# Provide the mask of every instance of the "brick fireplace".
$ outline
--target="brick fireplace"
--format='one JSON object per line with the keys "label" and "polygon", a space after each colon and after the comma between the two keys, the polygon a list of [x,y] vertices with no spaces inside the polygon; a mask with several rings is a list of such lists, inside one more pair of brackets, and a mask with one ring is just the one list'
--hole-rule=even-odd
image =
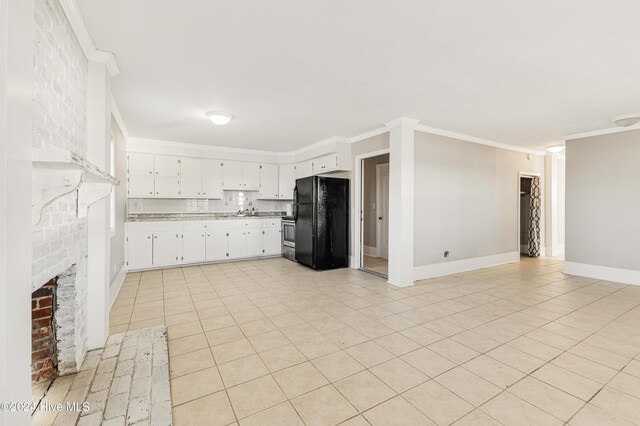
{"label": "brick fireplace", "polygon": [[54,380],[55,376],[76,373],[86,351],[84,326],[77,321],[78,310],[76,306],[77,292],[76,283],[77,279],[77,266],[74,264],[63,272],[35,290],[32,294],[32,384]]}
{"label": "brick fireplace", "polygon": [[56,297],[56,279],[52,279],[33,293],[32,294],[32,383],[38,383],[51,380],[57,376],[58,372],[57,344],[55,319]]}

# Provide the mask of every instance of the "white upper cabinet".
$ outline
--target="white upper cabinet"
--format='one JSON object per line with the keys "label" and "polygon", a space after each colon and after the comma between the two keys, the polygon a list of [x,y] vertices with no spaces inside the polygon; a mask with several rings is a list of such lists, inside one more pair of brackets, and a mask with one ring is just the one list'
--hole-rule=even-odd
{"label": "white upper cabinet", "polygon": [[313,162],[310,160],[306,161],[304,161],[296,164],[295,167],[295,179],[297,179],[306,177],[314,175],[313,174]]}
{"label": "white upper cabinet", "polygon": [[158,176],[174,177],[178,178],[180,175],[180,158],[172,156],[156,155],[155,158],[155,175]]}
{"label": "white upper cabinet", "polygon": [[195,198],[202,197],[202,160],[193,158],[181,158],[181,163],[180,194],[182,197]]}
{"label": "white upper cabinet", "polygon": [[272,164],[262,164],[260,167],[260,188],[259,199],[278,199],[279,197],[278,165]]}
{"label": "white upper cabinet", "polygon": [[145,198],[154,197],[155,193],[154,184],[154,156],[149,154],[138,154],[132,153],[127,155],[128,162],[127,167],[127,185],[128,183],[127,194],[129,198]]}
{"label": "white upper cabinet", "polygon": [[293,200],[293,191],[295,187],[295,164],[288,164],[286,165],[279,165],[279,186],[278,190],[279,196],[278,198],[282,200]]}
{"label": "white upper cabinet", "polygon": [[223,190],[242,190],[259,191],[260,187],[260,165],[257,163],[249,163],[233,161],[222,161]]}
{"label": "white upper cabinet", "polygon": [[248,190],[260,190],[260,165],[256,163],[243,163],[243,182],[244,186],[243,189]]}
{"label": "white upper cabinet", "polygon": [[150,154],[141,154],[131,153],[127,155],[128,161],[128,168],[127,168],[129,175],[144,176],[152,176],[154,173],[154,155]]}
{"label": "white upper cabinet", "polygon": [[228,161],[224,161],[222,164],[223,189],[230,190],[244,190],[243,181],[243,162]]}
{"label": "white upper cabinet", "polygon": [[338,165],[338,153],[333,153],[313,160],[313,174],[318,174],[338,170],[339,166]]}
{"label": "white upper cabinet", "polygon": [[202,195],[204,198],[215,199],[221,199],[223,195],[222,180],[222,169],[221,162],[217,160],[202,160]]}

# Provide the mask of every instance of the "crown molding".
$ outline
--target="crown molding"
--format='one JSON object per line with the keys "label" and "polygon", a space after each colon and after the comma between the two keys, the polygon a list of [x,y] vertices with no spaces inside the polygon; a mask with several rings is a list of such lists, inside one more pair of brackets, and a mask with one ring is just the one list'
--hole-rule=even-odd
{"label": "crown molding", "polygon": [[385,123],[386,128],[391,128],[400,125],[417,126],[420,121],[421,120],[414,119],[407,117],[399,117],[395,119]]}
{"label": "crown molding", "polygon": [[257,150],[240,148],[217,146],[190,143],[146,138],[134,137],[130,137],[127,142],[134,143],[147,143],[165,147],[178,148],[184,148],[200,150],[242,154],[265,155],[271,155],[269,156],[289,154],[275,151]]}
{"label": "crown molding", "polygon": [[571,134],[563,137],[564,141],[569,140],[591,137],[624,132],[636,130],[640,130],[640,123],[631,126],[625,127],[615,127],[586,132]]}
{"label": "crown molding", "polygon": [[508,150],[530,154],[543,156],[547,153],[544,151],[538,150],[515,146],[495,141],[480,138],[447,130],[421,125],[417,125],[415,128],[416,131],[433,134],[474,143],[485,145]]}
{"label": "crown molding", "polygon": [[367,139],[383,134],[390,132],[388,127],[380,127],[382,128],[375,129],[371,131],[355,136],[349,139],[349,143],[354,143]]}
{"label": "crown molding", "polygon": [[120,70],[114,55],[110,52],[96,49],[91,37],[85,24],[83,17],[75,0],[59,0],[62,8],[85,55],[88,59],[95,62],[104,63],[112,76],[118,75]]}
{"label": "crown molding", "polygon": [[114,118],[116,122],[126,141],[128,140],[130,136],[127,129],[117,104],[115,100],[112,95],[111,100],[111,111]]}

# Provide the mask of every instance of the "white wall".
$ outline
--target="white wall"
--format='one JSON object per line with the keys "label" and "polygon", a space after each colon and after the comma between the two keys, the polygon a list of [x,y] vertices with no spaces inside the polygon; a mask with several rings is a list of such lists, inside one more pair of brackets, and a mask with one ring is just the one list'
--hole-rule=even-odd
{"label": "white wall", "polygon": [[638,252],[638,243],[640,236],[640,130],[636,130],[567,141],[566,146],[566,272],[608,280],[640,284],[640,256]]}
{"label": "white wall", "polygon": [[[415,226],[414,263],[416,267],[510,254],[514,260],[513,253],[518,253],[518,210],[519,194],[518,190],[519,172],[536,173],[544,176],[544,157],[527,154],[459,140],[417,131],[415,137]],[[444,260],[443,253],[447,249],[450,253],[450,257]],[[543,229],[541,238],[545,238]]]}
{"label": "white wall", "polygon": [[115,145],[115,158],[113,159],[115,164],[115,177],[120,180],[121,184],[113,189],[116,201],[115,212],[115,233],[111,236],[110,253],[110,282],[113,285],[125,263],[125,252],[124,248],[125,236],[126,198],[126,142],[121,130],[118,126],[115,119],[112,119],[112,133]]}
{"label": "white wall", "polygon": [[[0,402],[27,402],[31,400],[31,256],[31,170],[32,106],[34,29],[33,10],[33,0],[0,0],[0,252]],[[30,425],[30,412],[13,412],[0,410],[0,425]]]}

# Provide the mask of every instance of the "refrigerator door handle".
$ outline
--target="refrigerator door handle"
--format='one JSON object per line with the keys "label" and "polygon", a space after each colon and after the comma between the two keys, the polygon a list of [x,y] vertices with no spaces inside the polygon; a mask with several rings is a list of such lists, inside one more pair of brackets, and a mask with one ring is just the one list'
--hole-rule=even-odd
{"label": "refrigerator door handle", "polygon": [[294,221],[298,219],[298,192],[297,185],[294,189],[294,195],[293,193],[294,199],[293,206],[294,212],[293,210]]}

